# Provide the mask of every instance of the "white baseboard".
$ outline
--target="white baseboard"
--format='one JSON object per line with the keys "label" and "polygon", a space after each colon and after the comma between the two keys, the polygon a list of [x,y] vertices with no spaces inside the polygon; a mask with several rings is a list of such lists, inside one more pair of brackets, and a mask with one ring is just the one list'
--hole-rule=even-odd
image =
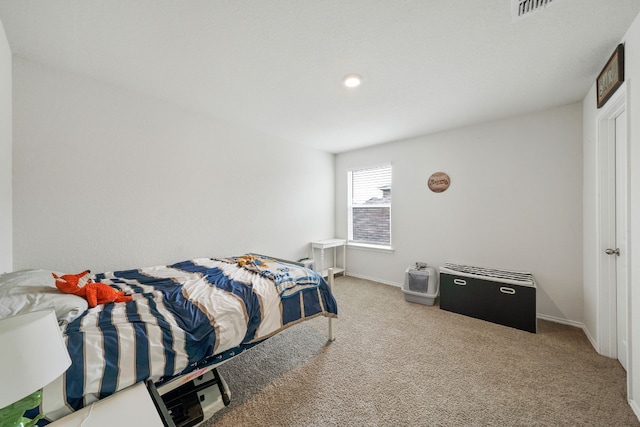
{"label": "white baseboard", "polygon": [[587,328],[583,325],[582,329],[593,347],[596,351],[596,352],[600,353],[597,343],[595,339],[591,334]]}
{"label": "white baseboard", "polygon": [[540,319],[576,327],[582,329],[593,348],[599,353],[598,348],[596,341],[592,336],[589,331],[582,322],[579,322],[547,315],[538,313],[536,318]]}
{"label": "white baseboard", "polygon": [[640,408],[635,400],[628,400],[628,402],[634,413],[638,419],[639,421],[640,419]]}
{"label": "white baseboard", "polygon": [[559,323],[566,325],[573,326],[580,329],[584,330],[584,324],[581,322],[577,322],[574,320],[564,319],[561,317],[550,316],[547,314],[538,313],[536,316],[538,319],[547,320],[550,322]]}
{"label": "white baseboard", "polygon": [[553,316],[545,315],[546,314],[537,313],[537,318],[540,319],[576,327],[583,329],[584,329],[584,325],[580,322],[570,320]]}
{"label": "white baseboard", "polygon": [[346,273],[346,275],[352,277],[371,281],[384,284],[398,287],[402,287],[402,284],[400,283],[393,282],[389,281],[385,281],[378,278],[370,277],[362,275],[354,274],[350,273]]}

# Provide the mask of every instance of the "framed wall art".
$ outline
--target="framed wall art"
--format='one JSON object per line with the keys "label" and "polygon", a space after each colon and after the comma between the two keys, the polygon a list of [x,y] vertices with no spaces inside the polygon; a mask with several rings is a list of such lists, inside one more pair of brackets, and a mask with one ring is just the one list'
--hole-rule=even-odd
{"label": "framed wall art", "polygon": [[597,108],[601,108],[622,84],[624,81],[624,44],[619,44],[600,73],[597,78]]}

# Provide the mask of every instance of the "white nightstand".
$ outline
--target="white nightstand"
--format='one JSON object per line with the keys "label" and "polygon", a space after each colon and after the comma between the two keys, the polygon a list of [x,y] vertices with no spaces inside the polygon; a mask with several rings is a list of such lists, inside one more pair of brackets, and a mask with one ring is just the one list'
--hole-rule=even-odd
{"label": "white nightstand", "polygon": [[[328,268],[333,267],[335,275],[341,273],[346,274],[346,239],[326,239],[317,241],[311,242],[311,247],[312,257],[316,271],[321,273],[320,274],[324,277],[328,276]],[[333,249],[333,262],[331,266],[325,266],[325,249]],[[341,248],[342,252],[342,263],[339,267],[337,264],[337,251]],[[320,253],[320,259],[318,263],[315,255],[317,249]]]}
{"label": "white nightstand", "polygon": [[151,397],[155,390],[149,390],[144,383],[137,383],[106,398],[98,401],[82,409],[53,422],[48,426],[57,427],[76,427],[80,426],[93,427],[111,427],[115,426],[122,427],[176,427],[170,417],[166,414],[167,418],[160,414],[154,401],[160,397]]}

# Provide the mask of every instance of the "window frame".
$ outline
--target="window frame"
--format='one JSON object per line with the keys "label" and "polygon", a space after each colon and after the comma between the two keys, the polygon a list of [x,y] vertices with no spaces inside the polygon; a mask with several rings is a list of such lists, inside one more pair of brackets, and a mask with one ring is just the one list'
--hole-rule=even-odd
{"label": "window frame", "polygon": [[[381,169],[388,168],[391,181],[389,186],[393,187],[393,166],[391,162],[379,164],[368,166],[349,168],[347,172],[347,244],[352,247],[356,247],[378,251],[393,251],[392,242],[392,215],[393,195],[388,203],[366,204],[353,204],[353,173],[360,171]],[[388,227],[389,237],[389,244],[383,244],[374,242],[354,241],[353,238],[354,233],[353,214],[353,210],[354,206],[381,207],[388,207],[389,211],[389,223]]]}

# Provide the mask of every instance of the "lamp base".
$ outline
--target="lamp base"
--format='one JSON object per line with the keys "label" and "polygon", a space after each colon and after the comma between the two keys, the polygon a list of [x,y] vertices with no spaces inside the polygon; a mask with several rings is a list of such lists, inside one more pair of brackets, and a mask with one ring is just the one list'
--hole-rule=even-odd
{"label": "lamp base", "polygon": [[33,419],[29,419],[22,416],[26,411],[39,405],[42,400],[42,391],[39,390],[12,404],[0,409],[0,426],[7,427],[33,427],[43,417],[42,413]]}

